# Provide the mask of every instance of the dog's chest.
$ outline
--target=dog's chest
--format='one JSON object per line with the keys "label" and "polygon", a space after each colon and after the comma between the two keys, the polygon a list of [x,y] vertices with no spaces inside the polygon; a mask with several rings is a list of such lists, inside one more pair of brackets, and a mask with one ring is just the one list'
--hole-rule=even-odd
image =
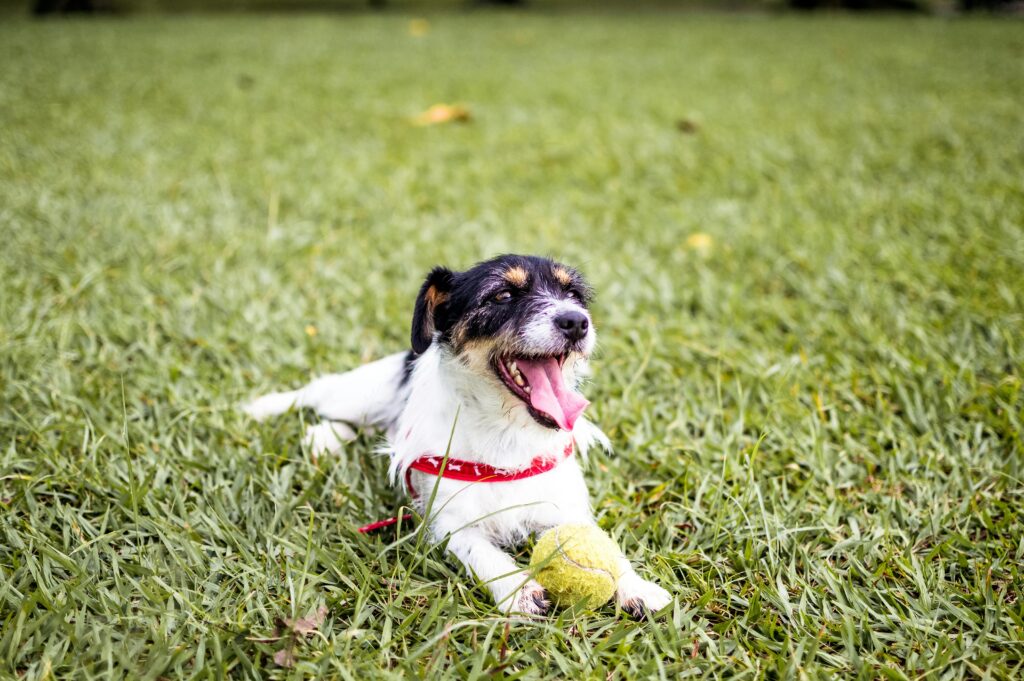
{"label": "dog's chest", "polygon": [[422,512],[436,484],[437,492],[430,513],[436,516],[435,526],[441,533],[457,531],[462,528],[471,527],[484,531],[498,544],[516,544],[532,533],[565,522],[585,522],[590,516],[589,499],[580,469],[574,459],[570,459],[548,472],[520,480],[505,482],[467,482],[438,478],[414,472],[412,481],[419,494],[417,502]]}

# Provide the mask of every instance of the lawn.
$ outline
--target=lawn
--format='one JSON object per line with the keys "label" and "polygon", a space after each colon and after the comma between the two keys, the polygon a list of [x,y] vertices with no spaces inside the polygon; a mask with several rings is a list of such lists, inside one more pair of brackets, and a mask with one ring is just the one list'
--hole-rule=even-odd
{"label": "lawn", "polygon": [[[1018,678],[1024,671],[1024,118],[1024,35],[1019,21],[705,16],[686,14],[476,14],[432,15],[428,26],[398,15],[152,17],[40,22],[4,17],[0,29],[0,677],[260,678],[445,676],[593,679],[698,676],[764,678]],[[440,262],[459,268],[504,250],[548,254],[580,266],[596,286],[600,349],[588,398],[617,451],[593,456],[587,467],[599,521],[677,600],[659,622],[634,622],[612,608],[511,623],[443,551],[411,536],[361,536],[355,529],[400,507],[369,433],[338,459],[312,457],[300,445],[304,413],[255,424],[235,410],[242,399],[406,348],[413,297],[427,269]],[[410,117],[439,102],[461,103],[472,113],[468,122],[417,128]],[[286,624],[324,607],[326,617],[308,637]]]}

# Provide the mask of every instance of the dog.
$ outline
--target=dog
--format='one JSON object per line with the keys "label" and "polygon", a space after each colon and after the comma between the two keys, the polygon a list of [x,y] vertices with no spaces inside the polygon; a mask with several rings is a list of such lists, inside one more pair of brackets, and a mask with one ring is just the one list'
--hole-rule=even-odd
{"label": "dog", "polygon": [[[490,590],[496,604],[506,612],[542,616],[550,606],[544,589],[502,549],[520,544],[530,535],[561,524],[595,523],[581,468],[573,449],[583,458],[594,445],[611,451],[606,435],[581,414],[589,402],[578,392],[597,338],[590,312],[591,289],[578,270],[546,258],[504,254],[460,272],[437,266],[426,276],[414,305],[410,351],[397,353],[342,374],[323,376],[298,390],[268,394],[248,404],[244,410],[258,420],[296,408],[313,408],[324,421],[309,428],[306,439],[314,450],[336,452],[356,436],[356,428],[376,428],[385,432],[391,482],[406,487],[421,514],[426,514],[430,496],[434,497],[427,520],[431,534]],[[667,590],[639,576],[627,559],[622,557],[616,599],[622,609],[640,618],[666,607],[672,600]],[[489,472],[483,477],[458,477],[467,467]]]}

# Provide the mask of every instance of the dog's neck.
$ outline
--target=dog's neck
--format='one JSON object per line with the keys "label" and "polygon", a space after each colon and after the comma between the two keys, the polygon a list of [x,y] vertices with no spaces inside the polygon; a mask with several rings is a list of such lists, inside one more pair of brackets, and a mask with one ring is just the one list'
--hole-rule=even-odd
{"label": "dog's neck", "polygon": [[528,468],[537,456],[556,455],[562,451],[572,436],[571,432],[546,427],[536,422],[518,400],[497,382],[469,369],[447,350],[434,344],[418,358],[409,383],[409,395],[404,409],[389,438],[392,455],[392,472],[397,474],[419,457],[430,454],[443,456],[450,440],[450,457],[484,463],[500,468],[514,470]]}

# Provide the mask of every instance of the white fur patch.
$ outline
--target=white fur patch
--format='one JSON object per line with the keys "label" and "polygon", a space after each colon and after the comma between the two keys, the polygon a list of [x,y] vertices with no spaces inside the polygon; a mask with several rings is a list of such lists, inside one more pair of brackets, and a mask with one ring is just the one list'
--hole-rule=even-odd
{"label": "white fur patch", "polygon": [[[592,321],[589,312],[582,306],[570,300],[550,297],[532,317],[529,323],[525,325],[521,334],[524,340],[524,344],[532,348],[539,354],[558,354],[565,343],[565,338],[555,324],[555,318],[565,312],[577,312],[586,316],[588,323]],[[589,355],[593,350],[596,343],[596,334],[591,323],[583,342],[583,350],[585,355]]]}

